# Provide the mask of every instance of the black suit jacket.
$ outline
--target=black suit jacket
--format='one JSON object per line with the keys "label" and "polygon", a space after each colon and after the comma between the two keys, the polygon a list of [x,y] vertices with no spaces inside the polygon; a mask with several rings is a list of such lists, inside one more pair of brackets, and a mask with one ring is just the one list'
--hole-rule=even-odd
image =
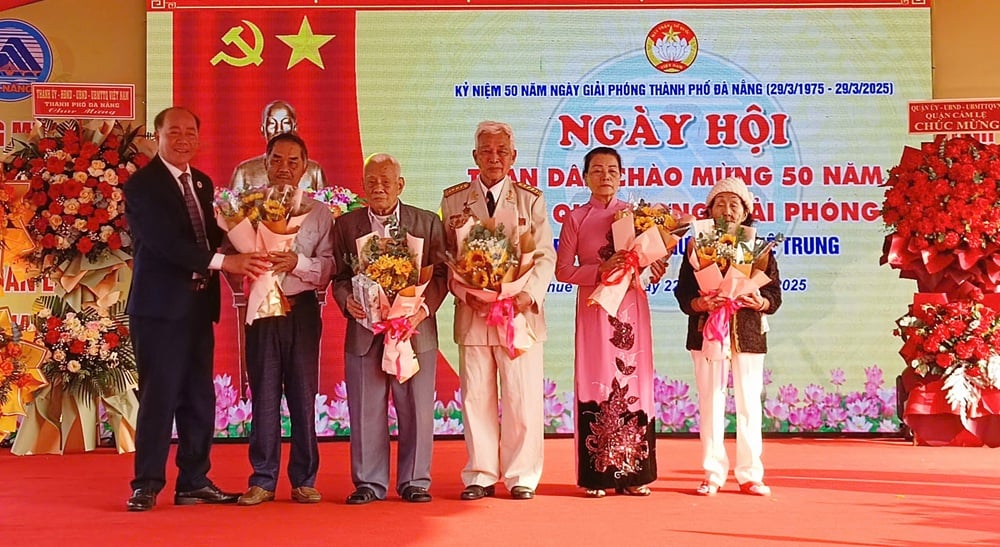
{"label": "black suit jacket", "polygon": [[209,286],[204,296],[211,299],[211,313],[213,321],[217,321],[219,313],[219,276],[208,270],[209,264],[224,235],[214,220],[212,205],[214,191],[211,179],[204,173],[191,168],[196,194],[204,216],[206,230],[211,250],[199,247],[179,185],[162,160],[157,155],[144,167],[136,172],[124,186],[127,219],[133,239],[134,259],[132,281],[127,304],[127,312],[131,315],[175,320],[188,316],[196,299],[203,296],[191,290],[193,273],[197,272],[209,279]]}
{"label": "black suit jacket", "polygon": [[[438,333],[435,314],[447,293],[447,267],[445,263],[444,240],[444,227],[439,217],[432,212],[400,203],[400,225],[414,236],[423,238],[422,267],[434,265],[434,272],[423,295],[430,315],[416,327],[418,332],[410,338],[415,353],[421,353],[438,347]],[[345,343],[345,351],[352,355],[364,356],[369,351],[376,336],[353,318],[347,311],[347,299],[353,293],[351,277],[355,276],[347,256],[356,254],[356,239],[372,232],[368,208],[361,208],[339,217],[334,226],[334,254],[336,269],[333,280],[333,296],[348,321]]]}

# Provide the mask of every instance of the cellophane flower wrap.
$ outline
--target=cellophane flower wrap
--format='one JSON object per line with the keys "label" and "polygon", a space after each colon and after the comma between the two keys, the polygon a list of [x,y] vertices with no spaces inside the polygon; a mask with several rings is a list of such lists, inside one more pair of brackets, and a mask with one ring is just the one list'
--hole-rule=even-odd
{"label": "cellophane flower wrap", "polygon": [[453,280],[461,286],[465,294],[472,294],[490,303],[487,324],[497,329],[498,334],[511,358],[515,358],[531,347],[535,340],[535,336],[523,315],[516,312],[513,298],[527,285],[534,262],[535,245],[528,232],[517,240],[513,239],[513,221],[510,228],[494,219],[478,220],[470,216],[463,225],[456,230],[456,240],[458,244],[458,256],[447,261]]}
{"label": "cellophane flower wrap", "polygon": [[118,122],[98,121],[86,123],[78,121],[38,124],[26,140],[15,140],[13,151],[3,156],[3,179],[9,184],[28,183],[22,199],[27,210],[21,218],[30,238],[30,248],[20,239],[13,240],[17,247],[7,251],[23,260],[8,263],[17,279],[52,277],[65,294],[67,302],[78,309],[91,302],[106,308],[119,299],[118,272],[131,258],[131,242],[124,213],[125,203],[122,187],[134,172],[148,163],[150,157],[139,151],[138,142],[141,128],[122,127]]}
{"label": "cellophane flower wrap", "polygon": [[346,213],[364,206],[364,200],[354,192],[349,189],[338,186],[332,186],[319,189],[308,194],[312,199],[327,206],[332,215],[335,219]]}
{"label": "cellophane flower wrap", "polygon": [[18,429],[18,416],[26,416],[25,405],[33,400],[34,392],[48,384],[38,367],[47,359],[48,352],[45,347],[34,343],[35,330],[24,332],[13,322],[9,307],[0,308],[0,441]]}
{"label": "cellophane flower wrap", "polygon": [[715,360],[730,356],[730,321],[740,306],[736,299],[740,296],[753,293],[772,281],[765,271],[774,243],[784,238],[780,234],[770,242],[755,238],[756,232],[753,228],[719,219],[699,219],[692,223],[693,235],[688,259],[693,267],[701,295],[720,295],[725,297],[725,304],[710,313],[703,332],[703,352],[708,359]]}
{"label": "cellophane flower wrap", "polygon": [[974,287],[986,292],[994,292],[1000,280],[1000,175],[1000,145],[981,143],[969,137],[940,138],[923,144],[918,148],[906,147],[898,164],[889,171],[881,214],[890,234],[886,236],[881,262],[900,270],[900,277],[916,279],[921,292],[952,292]]}
{"label": "cellophane flower wrap", "polygon": [[[293,249],[295,238],[299,228],[310,210],[309,202],[303,200],[303,190],[289,186],[253,187],[237,192],[227,189],[216,189],[214,202],[217,224],[227,232],[227,239],[239,253],[289,251]],[[258,318],[282,316],[288,313],[290,306],[280,287],[285,275],[268,271],[248,283],[246,324],[251,324]]]}
{"label": "cellophane flower wrap", "polygon": [[356,274],[352,281],[355,298],[365,309],[368,316],[362,324],[377,334],[385,333],[382,366],[383,372],[395,376],[399,382],[406,382],[419,371],[419,366],[409,338],[417,332],[408,319],[419,311],[424,301],[423,294],[432,276],[433,266],[421,268],[423,248],[423,238],[414,236],[394,223],[395,217],[390,217],[388,227],[388,237],[381,237],[373,232],[356,239],[357,256],[350,257]]}
{"label": "cellophane flower wrap", "polygon": [[616,218],[611,227],[612,239],[615,251],[627,251],[625,264],[602,275],[599,284],[588,299],[588,305],[600,305],[610,316],[617,316],[620,305],[630,287],[641,289],[640,272],[654,262],[669,256],[679,241],[679,237],[673,232],[681,227],[674,215],[663,204],[649,204],[641,200],[639,203],[616,213]]}
{"label": "cellophane flower wrap", "polygon": [[950,301],[943,297],[939,302],[915,302],[908,313],[899,319],[894,333],[905,342],[900,354],[915,373],[929,381],[940,379],[947,401],[953,410],[962,416],[976,416],[983,390],[1000,388],[1000,315],[994,307],[971,297]]}

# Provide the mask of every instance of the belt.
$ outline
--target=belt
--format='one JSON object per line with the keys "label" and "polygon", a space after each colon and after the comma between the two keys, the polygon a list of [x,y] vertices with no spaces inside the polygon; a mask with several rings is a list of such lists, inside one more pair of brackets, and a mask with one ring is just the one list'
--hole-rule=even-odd
{"label": "belt", "polygon": [[294,306],[301,299],[309,299],[314,301],[318,300],[317,293],[315,290],[308,290],[301,292],[294,295],[285,295],[290,304]]}
{"label": "belt", "polygon": [[190,280],[190,286],[191,290],[196,291],[200,291],[207,290],[209,283],[208,278],[196,278]]}

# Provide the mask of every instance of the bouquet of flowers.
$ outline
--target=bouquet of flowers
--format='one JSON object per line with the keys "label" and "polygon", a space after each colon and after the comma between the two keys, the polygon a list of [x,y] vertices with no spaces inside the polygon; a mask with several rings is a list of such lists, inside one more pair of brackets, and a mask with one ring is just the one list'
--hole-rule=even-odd
{"label": "bouquet of flowers", "polygon": [[50,352],[50,356],[41,366],[43,374],[55,386],[61,386],[63,390],[81,397],[98,398],[132,389],[137,384],[137,370],[127,324],[127,316],[121,313],[122,305],[118,303],[109,315],[102,315],[92,307],[76,313],[67,307],[62,300],[54,297],[41,297],[42,304],[35,316],[35,326],[42,342]]}
{"label": "bouquet of flowers", "polygon": [[784,238],[780,233],[772,241],[756,240],[754,228],[738,225],[731,225],[721,218],[693,221],[694,236],[689,257],[701,294],[723,295],[726,299],[726,306],[721,306],[711,313],[705,326],[702,351],[711,359],[719,359],[728,353],[730,338],[729,326],[731,318],[739,308],[737,297],[755,292],[772,280],[764,273],[774,245]]}
{"label": "bouquet of flowers", "polygon": [[505,233],[502,225],[491,228],[481,222],[472,225],[465,238],[460,258],[454,262],[454,270],[466,284],[479,289],[488,289],[499,292],[503,282],[510,282],[517,270],[518,262],[514,247]]}
{"label": "bouquet of flowers", "polygon": [[362,325],[376,333],[385,332],[385,348],[383,352],[382,370],[397,377],[400,382],[405,382],[420,370],[409,339],[415,332],[409,320],[420,308],[424,301],[423,294],[432,276],[433,266],[421,268],[423,251],[423,238],[413,236],[397,226],[394,217],[390,217],[387,227],[388,237],[381,237],[373,232],[356,239],[357,254],[350,257],[356,274],[352,281],[354,297],[366,310],[367,320],[361,321]]}
{"label": "bouquet of flowers", "polygon": [[354,192],[346,188],[338,186],[322,188],[310,193],[309,196],[316,201],[325,204],[330,210],[334,218],[364,206],[364,201]]}
{"label": "bouquet of flowers", "polygon": [[[124,215],[125,203],[121,187],[136,170],[148,163],[149,157],[139,151],[139,128],[124,127],[118,123],[110,124],[100,121],[85,125],[80,122],[71,121],[61,124],[39,124],[26,141],[15,141],[15,149],[3,158],[3,178],[7,181],[24,181],[29,184],[23,200],[32,213],[25,224],[33,242],[33,248],[21,250],[25,263],[14,270],[15,274],[29,278],[48,276],[60,279],[67,294],[81,284],[97,293],[98,301],[109,294],[94,290],[103,283],[107,287],[108,268],[113,273],[130,258],[131,244]],[[105,275],[87,275],[98,270]]]}
{"label": "bouquet of flowers", "polygon": [[534,341],[535,337],[523,315],[515,312],[513,298],[523,290],[529,278],[529,273],[534,266],[534,242],[527,231],[515,244],[514,236],[506,226],[517,225],[513,223],[506,225],[494,219],[478,220],[470,216],[462,226],[455,230],[460,254],[447,260],[453,279],[458,283],[460,298],[472,294],[492,304],[486,324],[496,327],[505,344],[508,354],[513,358],[524,352]]}
{"label": "bouquet of flowers", "polygon": [[26,336],[13,322],[9,308],[0,308],[0,441],[17,429],[17,416],[25,415],[24,404],[32,400],[34,392],[46,384],[45,378],[37,368],[46,357],[46,350],[33,342],[33,331]]}
{"label": "bouquet of flowers", "polygon": [[695,222],[696,228],[694,246],[697,263],[692,262],[699,270],[715,264],[721,273],[726,274],[731,265],[749,277],[754,269],[762,271],[766,268],[768,259],[775,244],[780,243],[784,238],[783,234],[778,234],[770,241],[755,237],[756,231],[752,228],[740,225],[731,226],[725,220],[719,219]]}
{"label": "bouquet of flowers", "polygon": [[642,199],[630,209],[620,211],[616,216],[616,220],[627,215],[631,215],[636,237],[655,227],[660,234],[668,251],[672,250],[679,241],[679,235],[683,234],[687,229],[677,217],[664,204],[650,204]]}
{"label": "bouquet of flowers", "polygon": [[881,214],[890,234],[886,236],[881,262],[900,270],[900,277],[917,279],[921,292],[947,292],[969,283],[990,293],[1000,282],[1000,209],[996,206],[1000,201],[1000,145],[983,144],[970,137],[947,138],[940,136],[932,142],[923,143],[919,149],[906,147],[898,164],[889,171]]}
{"label": "bouquet of flowers", "polygon": [[[251,187],[237,193],[227,189],[216,189],[214,203],[217,224],[227,233],[228,240],[236,250],[242,253],[255,252],[287,251],[292,249],[297,231],[311,208],[303,198],[303,190],[289,186],[275,187]],[[269,271],[251,282],[247,295],[247,306],[246,323],[251,324],[258,318],[286,315],[290,307],[280,287],[284,276]]]}
{"label": "bouquet of flowers", "polygon": [[964,299],[953,301],[942,300],[937,302],[914,303],[909,312],[898,320],[894,334],[902,338],[904,345],[900,352],[909,367],[921,377],[940,379],[948,402],[953,410],[964,416],[975,413],[983,390],[1000,388],[1000,313],[994,308],[974,299]]}
{"label": "bouquet of flowers", "polygon": [[630,208],[619,211],[616,215],[611,227],[612,237],[615,251],[627,251],[627,261],[623,266],[610,271],[603,275],[600,283],[588,299],[588,305],[599,305],[610,315],[615,316],[626,294],[630,287],[641,288],[639,277],[640,272],[654,262],[669,256],[680,240],[676,232],[685,230],[663,204],[651,205],[641,199],[638,204]]}

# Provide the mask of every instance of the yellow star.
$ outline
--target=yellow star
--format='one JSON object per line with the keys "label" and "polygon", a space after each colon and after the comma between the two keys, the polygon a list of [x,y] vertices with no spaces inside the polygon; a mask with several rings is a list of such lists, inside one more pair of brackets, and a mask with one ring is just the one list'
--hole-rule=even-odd
{"label": "yellow star", "polygon": [[679,34],[671,24],[666,32],[664,37],[666,41],[670,42],[674,42],[678,41]]}
{"label": "yellow star", "polygon": [[290,69],[301,61],[306,60],[310,61],[321,69],[325,69],[319,49],[336,35],[321,35],[313,34],[308,18],[304,16],[297,35],[277,35],[277,38],[289,46],[292,50],[286,69]]}

